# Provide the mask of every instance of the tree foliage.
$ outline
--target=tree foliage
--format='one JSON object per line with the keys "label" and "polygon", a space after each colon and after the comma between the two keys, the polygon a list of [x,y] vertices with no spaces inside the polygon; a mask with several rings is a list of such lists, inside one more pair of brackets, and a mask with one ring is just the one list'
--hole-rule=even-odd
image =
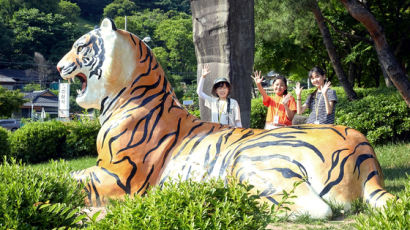
{"label": "tree foliage", "polygon": [[[195,72],[196,68],[196,60],[194,46],[192,40],[192,23],[190,15],[184,13],[173,11],[164,12],[158,9],[153,10],[145,10],[141,12],[138,12],[131,16],[127,17],[127,30],[137,35],[142,39],[146,37],[151,37],[151,41],[147,43],[153,50],[161,65],[166,72],[168,77],[171,81],[176,83],[183,80],[189,83],[196,78]],[[114,19],[118,28],[124,27],[125,21],[124,17],[118,17]],[[173,83],[174,88],[178,86]]]}
{"label": "tree foliage", "polygon": [[79,18],[81,11],[80,7],[75,3],[73,3],[69,1],[61,0],[59,3],[57,12],[62,15],[66,17],[68,20],[73,21],[77,20]]}
{"label": "tree foliage", "polygon": [[[339,84],[336,79],[318,29],[314,22],[313,14],[308,13],[310,0],[299,1],[295,0],[278,1],[259,0],[255,2],[255,29],[256,39],[255,68],[265,71],[272,70],[288,75],[292,79],[297,80],[307,77],[307,71],[314,65],[319,65],[325,68],[328,76],[334,84]],[[338,0],[318,1],[324,17],[331,33],[337,52],[342,60],[343,68],[354,85],[368,87],[373,87],[381,85],[382,73],[372,40],[363,26],[349,15],[347,11]],[[409,56],[408,47],[410,36],[403,28],[408,28],[410,21],[410,12],[405,1],[378,1],[366,1],[366,5],[384,27],[389,44],[391,44],[396,56],[408,74],[409,72],[408,66]]]}
{"label": "tree foliage", "polygon": [[135,3],[129,0],[113,0],[115,1],[111,3],[104,8],[104,12],[103,16],[105,17],[114,18],[118,16],[128,16],[133,14],[137,11],[138,7],[135,4]]}
{"label": "tree foliage", "polygon": [[54,62],[60,59],[76,39],[80,36],[81,32],[77,26],[72,23],[67,21],[67,18],[59,14],[47,14],[42,12],[37,9],[31,8],[33,9],[22,9],[14,13],[13,18],[10,22],[10,25],[13,30],[15,37],[13,43],[14,51],[16,54],[25,55],[29,57],[33,56],[35,52],[39,52],[46,56],[50,60]]}
{"label": "tree foliage", "polygon": [[12,113],[18,110],[20,106],[24,104],[25,102],[24,95],[17,90],[8,90],[0,86],[0,116],[6,117],[10,117]]}

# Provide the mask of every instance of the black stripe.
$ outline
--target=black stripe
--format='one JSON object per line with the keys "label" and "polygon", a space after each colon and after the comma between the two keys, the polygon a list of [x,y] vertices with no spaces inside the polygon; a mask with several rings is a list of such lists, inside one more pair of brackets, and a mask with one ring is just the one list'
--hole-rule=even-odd
{"label": "black stripe", "polygon": [[126,129],[119,134],[115,136],[110,138],[109,143],[110,160],[110,164],[112,161],[113,157],[112,150],[112,146],[111,146],[113,142],[119,138],[121,136],[128,130]]}
{"label": "black stripe", "polygon": [[154,165],[152,165],[151,169],[148,175],[147,175],[146,179],[141,187],[138,189],[137,194],[139,194],[142,189],[147,185],[150,178],[154,170]]}
{"label": "black stripe", "polygon": [[326,181],[325,180],[325,185],[328,182],[331,176],[332,171],[335,169],[339,162],[340,153],[343,151],[347,150],[349,149],[339,149],[341,150],[336,150],[336,151],[332,153],[332,164],[330,170],[328,172],[328,177]]}
{"label": "black stripe", "polygon": [[363,154],[357,157],[357,158],[353,172],[354,175],[355,172],[357,168],[358,170],[358,180],[360,177],[360,167],[361,163],[362,163],[366,160],[370,158],[374,158],[375,157],[371,154]]}
{"label": "black stripe", "polygon": [[95,194],[96,205],[99,206],[101,206],[101,203],[99,194],[95,185],[94,180],[91,173],[90,172],[90,177],[92,186]]}
{"label": "black stripe", "polygon": [[369,202],[373,197],[374,196],[378,193],[384,190],[381,189],[377,189],[371,193],[366,200],[366,203],[370,203]]}
{"label": "black stripe", "polygon": [[136,44],[136,43],[134,39],[132,34],[131,33],[129,34],[131,39],[134,44],[135,46]]}
{"label": "black stripe", "polygon": [[105,114],[110,108],[114,102],[116,102],[123,92],[125,91],[126,87],[124,87],[124,88],[120,90],[120,92],[116,95],[114,99],[112,100],[111,101],[108,106],[103,112],[102,115],[106,115]]}
{"label": "black stripe", "polygon": [[370,173],[369,174],[366,180],[363,185],[363,189],[365,187],[367,182],[372,178],[377,175],[378,175],[378,171],[373,171]]}

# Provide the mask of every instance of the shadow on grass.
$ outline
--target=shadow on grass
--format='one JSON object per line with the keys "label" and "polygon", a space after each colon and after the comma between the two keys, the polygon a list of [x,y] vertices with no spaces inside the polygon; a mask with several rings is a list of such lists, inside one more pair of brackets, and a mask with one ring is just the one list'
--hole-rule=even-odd
{"label": "shadow on grass", "polygon": [[405,167],[395,168],[388,168],[382,169],[385,179],[392,180],[396,180],[405,179],[407,178],[406,173],[409,175],[410,175],[410,167],[406,166]]}
{"label": "shadow on grass", "polygon": [[[407,176],[406,174],[410,175],[410,167],[401,167],[399,168],[386,168],[382,170],[383,172],[385,181],[387,180],[392,181],[396,181],[407,180]],[[385,186],[385,189],[390,192],[393,193],[397,193],[405,189],[405,188],[404,184],[393,183],[392,185]]]}

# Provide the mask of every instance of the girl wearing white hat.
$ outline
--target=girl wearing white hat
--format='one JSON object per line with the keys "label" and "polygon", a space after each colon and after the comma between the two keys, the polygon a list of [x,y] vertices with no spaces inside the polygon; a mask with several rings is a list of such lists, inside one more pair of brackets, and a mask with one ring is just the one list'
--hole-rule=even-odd
{"label": "girl wearing white hat", "polygon": [[228,79],[224,77],[219,78],[215,80],[212,89],[212,97],[203,92],[203,85],[206,77],[210,72],[207,63],[202,70],[202,75],[198,84],[197,89],[197,93],[200,98],[205,100],[205,106],[211,109],[211,121],[227,125],[238,127],[242,127],[241,121],[239,104],[236,100],[229,97],[230,89],[231,85]]}

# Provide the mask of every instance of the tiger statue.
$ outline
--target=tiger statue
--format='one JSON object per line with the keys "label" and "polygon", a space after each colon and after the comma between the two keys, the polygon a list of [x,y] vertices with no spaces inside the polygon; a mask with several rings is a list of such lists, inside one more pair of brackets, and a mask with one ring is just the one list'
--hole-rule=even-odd
{"label": "tiger statue", "polygon": [[103,206],[112,198],[120,198],[127,194],[143,195],[150,186],[161,185],[166,181],[176,179],[201,181],[216,178],[227,180],[231,178],[239,182],[248,183],[254,186],[251,192],[258,195],[261,202],[267,202],[272,205],[280,202],[283,196],[283,190],[288,191],[295,188],[293,203],[290,208],[294,214],[307,214],[314,218],[326,218],[333,214],[328,202],[335,202],[349,209],[352,201],[361,198],[372,205],[379,207],[384,205],[386,201],[394,196],[383,189],[383,175],[373,149],[364,136],[356,130],[344,126],[324,125],[299,125],[270,130],[235,128],[220,124],[202,121],[189,113],[178,101],[160,65],[149,47],[134,34],[116,28],[112,20],[105,18],[99,27],[80,37],[73,45],[71,50],[59,61],[57,68],[62,78],[71,82],[76,78],[81,81],[82,86],[75,101],[83,108],[92,108],[100,110],[99,120],[102,125],[96,140],[98,155],[96,165],[87,169],[73,172],[73,177],[83,183],[87,194],[86,203],[91,206]]}

